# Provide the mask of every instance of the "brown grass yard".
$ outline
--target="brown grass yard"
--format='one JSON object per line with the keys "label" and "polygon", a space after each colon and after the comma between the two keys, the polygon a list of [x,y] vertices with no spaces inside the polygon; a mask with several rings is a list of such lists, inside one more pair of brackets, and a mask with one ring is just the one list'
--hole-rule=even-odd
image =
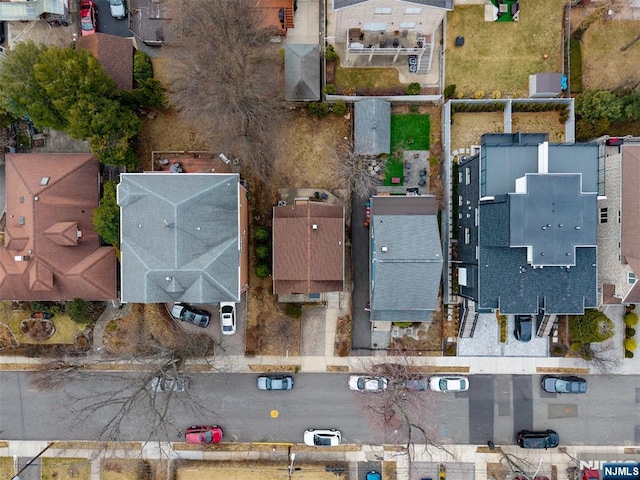
{"label": "brown grass yard", "polygon": [[41,468],[42,480],[90,480],[91,466],[90,460],[78,458],[44,457],[42,459]]}
{"label": "brown grass yard", "polygon": [[512,132],[541,133],[549,133],[549,142],[564,142],[565,138],[565,126],[559,122],[559,112],[532,112],[522,113],[520,112],[512,113]]}
{"label": "brown grass yard", "polygon": [[460,113],[454,113],[454,122],[451,126],[451,150],[460,150],[460,148],[466,148],[480,143],[480,138],[482,134],[487,133],[502,132],[504,124],[502,112]]}
{"label": "brown grass yard", "polygon": [[406,85],[400,82],[398,71],[394,68],[346,68],[336,65],[335,72],[335,85],[337,93],[347,95],[357,94],[362,95],[377,93],[378,94],[405,94],[406,89]]}
{"label": "brown grass yard", "polygon": [[640,83],[640,41],[623,52],[619,49],[635,38],[640,31],[640,21],[604,21],[600,20],[590,26],[583,38],[582,45],[583,84],[585,89],[595,89],[614,90],[618,88],[632,87]]}
{"label": "brown grass yard", "polygon": [[[563,3],[556,0],[520,0],[519,22],[509,23],[484,22],[484,5],[456,6],[455,11],[447,13],[446,84],[455,84],[458,92],[462,92],[465,97],[471,97],[477,90],[483,90],[488,97],[495,91],[499,91],[502,95],[519,96],[528,93],[528,76],[535,73],[561,71],[561,38],[563,11]],[[466,39],[463,47],[454,47],[456,36],[462,36]],[[542,58],[545,53],[549,56],[546,60]]]}

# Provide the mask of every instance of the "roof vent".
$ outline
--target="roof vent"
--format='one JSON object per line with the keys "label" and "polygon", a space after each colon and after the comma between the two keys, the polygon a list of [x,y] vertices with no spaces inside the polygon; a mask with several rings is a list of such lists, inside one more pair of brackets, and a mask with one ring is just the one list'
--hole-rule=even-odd
{"label": "roof vent", "polygon": [[318,229],[318,225],[317,224],[313,224],[312,227],[313,230],[317,230]]}
{"label": "roof vent", "polygon": [[386,252],[388,251],[388,247],[384,246],[382,246],[381,250],[383,251],[381,252]]}

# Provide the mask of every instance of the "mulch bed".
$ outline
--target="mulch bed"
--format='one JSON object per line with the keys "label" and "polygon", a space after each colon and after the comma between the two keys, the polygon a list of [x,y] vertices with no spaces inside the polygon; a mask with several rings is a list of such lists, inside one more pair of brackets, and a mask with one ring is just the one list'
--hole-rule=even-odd
{"label": "mulch bed", "polygon": [[20,324],[20,332],[35,341],[43,341],[52,337],[55,332],[55,326],[50,320],[37,318],[30,318],[23,320]]}

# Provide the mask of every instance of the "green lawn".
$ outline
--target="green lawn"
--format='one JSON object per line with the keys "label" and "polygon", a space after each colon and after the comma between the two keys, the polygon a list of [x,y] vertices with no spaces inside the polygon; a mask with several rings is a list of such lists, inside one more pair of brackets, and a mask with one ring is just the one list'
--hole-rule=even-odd
{"label": "green lawn", "polygon": [[[402,159],[392,157],[386,162],[385,173],[384,186],[403,186],[404,170],[404,164]],[[400,179],[400,183],[392,184],[391,179],[395,177]]]}
{"label": "green lawn", "polygon": [[[517,95],[526,95],[528,91],[528,78],[530,74],[545,72],[561,72],[561,51],[560,47],[563,12],[563,2],[556,0],[519,0],[519,22],[485,22],[484,17],[484,5],[456,5],[455,11],[447,13],[446,84],[455,84],[458,92],[469,98],[476,92],[483,91],[487,97],[495,93]],[[464,36],[465,42],[461,48],[454,45],[457,36]],[[544,54],[548,55],[547,60],[543,59]]]}
{"label": "green lawn", "polygon": [[393,114],[391,117],[391,141],[392,151],[398,148],[409,150],[429,150],[430,143],[430,119],[428,115],[420,114]]}

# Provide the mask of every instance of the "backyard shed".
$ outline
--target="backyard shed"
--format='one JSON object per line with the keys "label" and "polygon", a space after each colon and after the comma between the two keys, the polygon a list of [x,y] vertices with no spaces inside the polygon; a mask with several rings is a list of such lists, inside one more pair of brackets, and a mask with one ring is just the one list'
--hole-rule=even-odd
{"label": "backyard shed", "polygon": [[316,101],[320,99],[320,58],[318,46],[309,44],[292,44],[285,47],[285,100],[290,101]]}
{"label": "backyard shed", "polygon": [[382,154],[390,154],[390,148],[391,114],[390,103],[386,101],[377,99],[358,100],[355,104],[354,133],[355,147],[355,154],[375,156]]}
{"label": "backyard shed", "polygon": [[562,74],[558,73],[540,73],[529,76],[529,98],[554,98],[559,96],[562,91]]}

